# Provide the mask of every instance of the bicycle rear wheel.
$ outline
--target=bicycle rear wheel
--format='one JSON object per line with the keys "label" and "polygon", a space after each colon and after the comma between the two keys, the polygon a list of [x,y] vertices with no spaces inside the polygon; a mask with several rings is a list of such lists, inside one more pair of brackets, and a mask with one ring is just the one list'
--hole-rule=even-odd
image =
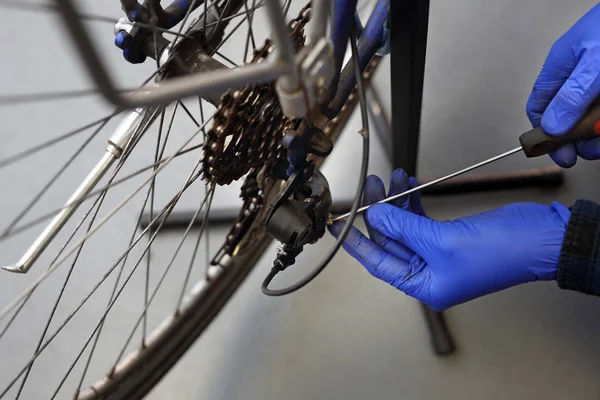
{"label": "bicycle rear wheel", "polygon": [[[32,393],[48,398],[75,394],[76,398],[140,399],[164,376],[215,317],[240,285],[271,242],[263,228],[264,207],[279,190],[281,181],[261,175],[260,196],[246,198],[237,224],[243,227],[243,234],[234,241],[229,239],[241,230],[235,226],[226,236],[215,257],[205,254],[205,268],[198,266],[200,244],[216,241],[207,237],[210,231],[205,224],[192,236],[192,221],[165,261],[166,267],[160,270],[150,258],[151,251],[155,256],[160,231],[167,218],[189,189],[202,179],[200,139],[211,129],[210,120],[204,117],[215,110],[208,100],[200,100],[200,106],[192,112],[193,102],[178,102],[170,107],[147,108],[141,111],[121,157],[107,173],[107,179],[88,195],[89,201],[79,209],[79,223],[71,225],[72,235],[46,251],[55,258],[40,258],[39,264],[55,270],[60,266],[66,273],[60,277],[44,272],[44,280],[25,288],[19,300],[3,310],[0,343],[6,352],[12,345],[21,350],[19,368],[3,380],[1,397],[32,398]],[[214,1],[198,8],[200,24],[211,8],[229,11],[214,16],[222,29],[214,36],[219,39],[211,58],[221,65],[238,65],[248,61],[252,53],[260,50],[261,40],[254,27],[260,21],[259,4],[255,1],[239,2],[239,7],[227,7],[232,1]],[[40,218],[31,218],[30,212],[73,162],[119,113],[115,113],[87,125],[94,130],[89,137],[27,203],[25,208],[10,218],[0,240],[10,243],[10,239],[52,216],[55,212],[44,213]],[[105,222],[111,224],[121,209],[128,210],[135,223],[124,250],[112,255],[103,248],[104,267],[97,272],[85,267],[85,261],[98,255],[98,251],[87,258],[84,253],[95,244],[94,239],[103,232],[95,227]],[[72,359],[62,367],[65,373],[56,374],[54,385],[42,394],[40,388],[34,388],[35,374],[60,368],[47,355],[53,344],[71,325],[85,333],[73,344]],[[163,207],[155,208],[160,186],[169,187],[166,181],[158,182],[169,164],[174,165],[187,154],[192,167],[178,190],[172,190]],[[176,301],[170,310],[154,318],[149,317],[151,307],[156,306],[156,297],[170,271],[178,271],[181,276],[180,289],[170,294]],[[44,150],[89,130],[77,129],[43,143],[30,147],[0,162],[0,166],[12,166],[19,161],[28,162]],[[27,313],[35,302],[47,301],[46,317],[35,329],[40,335],[26,346],[18,341],[19,331],[28,325]],[[131,326],[123,327],[108,323],[110,314],[123,305],[120,295],[128,290],[138,292],[140,299],[136,313],[130,312]],[[135,190],[139,198],[130,194],[119,200],[104,218],[99,211],[118,185],[138,179],[145,171],[146,178]],[[194,39],[185,39],[178,49],[185,73],[197,73],[199,52]],[[169,153],[169,141],[174,123],[182,114],[194,133]],[[325,130],[332,139],[336,139],[357,102],[357,96],[351,96],[341,113]],[[197,215],[208,221],[215,185],[205,184],[203,197],[194,199]],[[113,362],[94,367],[100,354],[111,346],[103,343],[103,337],[118,338],[125,344],[114,350]],[[244,30],[244,53],[222,54],[228,41]],[[154,145],[151,159],[127,171],[143,148],[144,141]],[[95,274],[98,279],[81,294],[79,286],[72,290],[74,277]],[[77,325],[77,316],[89,307],[97,314],[96,323]],[[139,233],[136,228],[144,211],[149,212],[155,223]],[[164,76],[182,74],[182,63],[170,63]],[[185,262],[176,258],[184,245],[191,246],[191,256]],[[249,182],[258,177],[259,167],[249,170]],[[378,63],[374,60],[365,74],[367,80]],[[93,373],[103,369],[108,372],[100,379]],[[140,201],[142,207],[133,207],[133,198]],[[151,131],[156,128],[155,138],[151,139]],[[75,300],[66,299],[70,293]],[[6,104],[17,104],[7,99]]]}

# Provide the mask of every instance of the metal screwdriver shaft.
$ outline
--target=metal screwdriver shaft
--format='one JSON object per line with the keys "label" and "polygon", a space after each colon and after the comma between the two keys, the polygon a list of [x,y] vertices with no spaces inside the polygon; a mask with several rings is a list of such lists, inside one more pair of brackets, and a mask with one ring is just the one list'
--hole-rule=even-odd
{"label": "metal screwdriver shaft", "polygon": [[[376,204],[386,203],[426,188],[448,180],[481,167],[516,153],[522,150],[521,146],[491,158],[445,176],[429,182],[406,191],[397,195],[391,196],[379,201],[362,207],[358,209],[357,213],[361,213],[365,211],[373,205]],[[348,213],[332,218],[331,221],[333,223],[348,217],[350,213]]]}

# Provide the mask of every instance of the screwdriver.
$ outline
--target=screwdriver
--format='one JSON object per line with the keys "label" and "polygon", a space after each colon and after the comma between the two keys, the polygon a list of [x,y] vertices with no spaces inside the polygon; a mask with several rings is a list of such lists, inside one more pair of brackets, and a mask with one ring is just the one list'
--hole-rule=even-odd
{"label": "screwdriver", "polygon": [[[357,210],[357,213],[361,213],[369,209],[372,205],[386,203],[453,178],[504,158],[516,153],[523,151],[526,157],[531,158],[545,155],[570,142],[581,140],[586,140],[600,137],[600,101],[596,101],[592,105],[573,129],[566,134],[561,136],[553,136],[549,135],[540,127],[535,128],[524,133],[519,138],[520,146],[511,150],[498,155],[463,169],[408,190],[402,193],[391,196],[377,202],[362,207]],[[348,217],[351,213],[347,213],[342,215],[334,217],[327,222],[332,223]]]}

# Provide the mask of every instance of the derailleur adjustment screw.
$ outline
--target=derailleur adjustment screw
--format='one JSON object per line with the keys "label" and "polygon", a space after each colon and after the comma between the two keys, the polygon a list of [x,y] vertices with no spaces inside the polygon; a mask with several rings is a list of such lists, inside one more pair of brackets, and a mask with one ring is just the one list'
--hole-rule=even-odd
{"label": "derailleur adjustment screw", "polygon": [[328,218],[326,222],[326,226],[329,226],[333,225],[333,216],[330,214],[329,213]]}

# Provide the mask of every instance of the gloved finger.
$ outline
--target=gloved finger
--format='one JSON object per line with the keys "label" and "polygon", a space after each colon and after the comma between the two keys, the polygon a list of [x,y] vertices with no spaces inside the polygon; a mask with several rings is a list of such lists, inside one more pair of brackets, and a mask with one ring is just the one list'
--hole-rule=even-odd
{"label": "gloved finger", "polygon": [[543,114],[550,103],[568,77],[570,72],[568,73],[562,73],[557,75],[554,70],[551,72],[545,64],[533,87],[527,102],[526,111],[528,117],[531,123],[534,128],[540,126]]}
{"label": "gloved finger", "polygon": [[[407,291],[409,282],[407,278],[410,274],[410,267],[408,262],[400,259],[388,252],[366,237],[357,229],[353,227],[346,238],[343,244],[343,248],[354,258],[358,261],[375,277],[395,286],[402,291]],[[336,238],[341,231],[343,223],[336,223],[329,228],[331,232]],[[415,282],[410,283],[412,286]]]}
{"label": "gloved finger", "polygon": [[[378,177],[374,175],[369,175],[366,180],[363,196],[363,205],[371,204],[381,200],[385,198],[385,187],[383,181]],[[384,240],[385,236],[379,233],[377,230],[373,229],[365,218],[365,222],[369,236],[372,240],[377,241],[377,239]]]}
{"label": "gloved finger", "polygon": [[[392,174],[388,196],[393,196],[404,192],[410,189],[409,177],[403,169],[396,169]],[[410,195],[404,196],[392,201],[390,204],[404,209],[410,212]]]}
{"label": "gloved finger", "polygon": [[[406,261],[410,260],[414,254],[411,250],[404,245],[382,234],[375,229],[368,223],[367,219],[365,219],[369,230],[369,236],[374,242],[387,251]],[[407,174],[401,169],[397,169],[392,174],[388,196],[392,196],[406,191],[410,189],[410,182]],[[410,211],[410,196],[405,196],[388,203],[393,205]]]}
{"label": "gloved finger", "polygon": [[548,154],[554,162],[558,165],[564,168],[570,168],[576,164],[577,158],[577,151],[574,143],[569,143],[552,152]]}
{"label": "gloved finger", "polygon": [[538,127],[541,123],[543,113],[573,71],[576,65],[576,61],[571,52],[569,46],[564,45],[560,39],[551,49],[535,82],[529,97],[526,108],[527,115],[533,127]]}
{"label": "gloved finger", "polygon": [[[385,250],[405,260],[410,259],[414,253],[410,251],[407,247],[389,238],[373,228],[367,219],[365,217],[365,224],[367,227],[367,231],[369,234],[369,238]],[[378,177],[374,175],[369,175],[365,183],[365,188],[363,198],[363,205],[375,203],[385,198],[385,187],[382,180]]]}
{"label": "gloved finger", "polygon": [[[405,260],[409,259],[415,254],[403,245],[385,236],[372,227],[365,217],[365,222],[370,239],[385,250]],[[381,179],[375,175],[367,176],[363,198],[363,205],[375,203],[385,198],[385,188]]]}
{"label": "gloved finger", "polygon": [[595,160],[600,159],[600,138],[594,138],[594,139],[576,142],[575,144],[578,155],[582,158],[586,160]]}
{"label": "gloved finger", "polygon": [[542,118],[541,125],[546,133],[557,136],[564,134],[571,130],[587,110],[592,102],[597,98],[600,93],[600,79],[597,71],[600,64],[600,48],[592,47],[585,50],[574,70],[545,110]]}
{"label": "gloved finger", "polygon": [[[411,194],[410,203],[410,210],[417,215],[426,216],[426,215],[421,203],[421,191],[418,191]],[[419,183],[415,177],[411,177],[409,180],[411,189],[419,186]]]}
{"label": "gloved finger", "polygon": [[420,256],[424,251],[440,245],[439,241],[441,236],[436,222],[424,217],[387,204],[379,204],[371,207],[367,212],[366,216],[370,224],[377,230],[388,237],[406,245],[406,246]]}

